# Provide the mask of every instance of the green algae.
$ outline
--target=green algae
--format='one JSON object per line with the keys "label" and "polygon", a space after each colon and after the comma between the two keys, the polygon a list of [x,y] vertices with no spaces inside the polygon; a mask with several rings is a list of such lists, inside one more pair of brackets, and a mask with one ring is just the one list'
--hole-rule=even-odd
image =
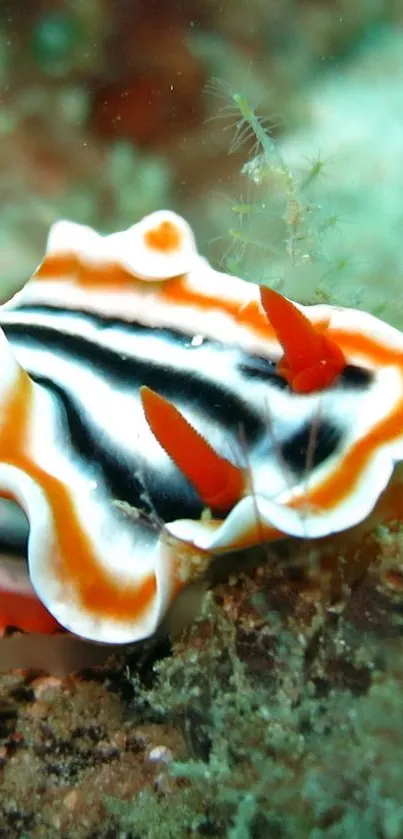
{"label": "green algae", "polygon": [[331,637],[325,641],[323,680],[314,679],[307,669],[307,649],[300,635],[286,629],[286,616],[266,615],[267,623],[277,630],[270,638],[273,646],[259,674],[252,669],[255,652],[251,638],[248,658],[239,653],[239,629],[210,595],[205,602],[205,614],[191,631],[187,644],[158,666],[159,681],[146,698],[161,721],[170,720],[183,729],[188,742],[189,758],[169,765],[166,774],[186,787],[172,786],[167,792],[155,790],[131,802],[113,804],[114,815],[133,836],[154,839],[162,835],[182,837],[207,835],[235,839],[278,837],[282,839],[342,839],[350,834],[363,839],[398,839],[403,833],[403,799],[401,791],[400,753],[403,746],[401,711],[402,670],[397,648],[380,643],[375,634],[357,632],[351,624],[343,626],[344,642],[338,664],[347,671],[365,647],[367,677],[357,681],[353,689],[332,686],[328,672],[335,668]]}
{"label": "green algae", "polygon": [[246,96],[228,86],[215,80],[207,89],[222,97],[222,117],[227,122],[231,117],[233,136],[229,149],[230,154],[243,146],[249,147],[249,156],[242,168],[242,173],[248,184],[246,201],[231,202],[233,224],[229,223],[228,236],[229,244],[222,258],[222,268],[252,281],[272,286],[303,302],[330,302],[331,297],[323,280],[331,270],[333,274],[341,269],[341,264],[330,265],[326,253],[327,239],[341,226],[342,220],[329,204],[319,201],[316,190],[318,182],[326,181],[333,162],[318,153],[304,160],[302,166],[293,167],[288,164],[279,144],[273,137],[269,118],[260,115],[250,104]]}
{"label": "green algae", "polygon": [[364,309],[401,328],[403,317],[400,289],[403,267],[400,234],[402,221],[400,152],[398,141],[401,119],[401,89],[403,74],[401,30],[378,27],[376,37],[364,39],[338,73],[326,74],[315,83],[309,95],[309,120],[305,125],[278,136],[275,127],[268,131],[266,127],[267,118],[249,104],[245,96],[222,84],[222,117],[226,119],[230,108],[236,148],[245,143],[248,159],[242,169],[245,182],[245,198],[227,222],[226,246],[222,253],[222,267],[251,280],[278,288],[289,297],[305,303],[325,302]]}

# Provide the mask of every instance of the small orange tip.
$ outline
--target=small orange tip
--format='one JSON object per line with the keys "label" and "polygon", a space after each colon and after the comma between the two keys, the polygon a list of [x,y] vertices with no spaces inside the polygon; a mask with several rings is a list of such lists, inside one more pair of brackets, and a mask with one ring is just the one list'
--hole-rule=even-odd
{"label": "small orange tip", "polygon": [[261,287],[260,292],[262,305],[269,321],[284,352],[283,356],[278,364],[278,371],[288,382],[295,392],[304,393],[309,393],[330,387],[346,366],[344,355],[336,343],[330,338],[318,331],[309,320],[293,303],[271,288]]}
{"label": "small orange tip", "polygon": [[190,424],[170,401],[144,385],[140,390],[143,408],[148,423],[158,442],[194,487],[205,504],[214,511],[229,511],[240,499],[244,493],[246,480],[244,471],[216,453],[210,445]]}

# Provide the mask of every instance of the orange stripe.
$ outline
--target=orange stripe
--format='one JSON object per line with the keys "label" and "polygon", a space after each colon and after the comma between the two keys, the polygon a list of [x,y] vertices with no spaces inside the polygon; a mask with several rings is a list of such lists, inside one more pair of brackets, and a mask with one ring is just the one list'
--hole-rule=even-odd
{"label": "orange stripe", "polygon": [[403,370],[403,350],[385,346],[382,342],[358,332],[350,332],[339,329],[333,329],[329,328],[328,334],[340,347],[344,351],[350,356],[357,354],[362,355],[367,358],[369,362],[379,365],[385,366],[393,364],[399,366]]}
{"label": "orange stripe", "polygon": [[33,276],[33,280],[39,280],[43,281],[59,279],[67,275],[73,283],[76,278],[74,275],[78,275],[80,268],[80,264],[77,257],[69,254],[54,256],[47,256],[44,260],[42,264],[38,267]]}
{"label": "orange stripe", "polygon": [[188,288],[183,282],[183,278],[176,278],[164,284],[161,293],[162,300],[178,306],[189,306],[207,312],[218,310],[230,316],[237,324],[251,328],[256,333],[267,339],[269,337],[275,337],[274,332],[268,321],[263,309],[258,300],[252,300],[246,305],[238,300],[221,299],[217,296],[211,295],[206,295]]}
{"label": "orange stripe", "polygon": [[267,524],[259,519],[249,526],[249,528],[223,549],[216,551],[217,555],[221,553],[227,553],[231,550],[242,550],[282,539],[286,534]]}
{"label": "orange stripe", "polygon": [[140,584],[119,583],[112,574],[100,566],[90,540],[82,530],[68,490],[59,480],[45,472],[29,458],[25,450],[32,408],[33,386],[27,375],[21,369],[19,382],[15,387],[14,395],[3,408],[4,426],[0,434],[0,460],[22,470],[44,491],[52,513],[56,535],[56,543],[54,547],[54,559],[58,577],[68,585],[73,583],[77,596],[86,610],[95,616],[106,617],[119,621],[132,621],[146,611],[156,593],[155,574],[148,574]]}
{"label": "orange stripe", "polygon": [[307,505],[329,510],[334,508],[343,500],[351,495],[359,480],[362,472],[368,464],[374,452],[382,446],[403,435],[403,398],[392,414],[381,421],[363,438],[356,443],[343,458],[339,466],[332,472],[330,476],[317,487],[291,502],[289,506],[295,508],[301,508]]}
{"label": "orange stripe", "polygon": [[161,301],[176,306],[194,307],[205,312],[218,310],[226,313],[242,326],[249,327],[263,338],[276,337],[258,300],[245,305],[238,300],[221,300],[218,296],[201,294],[188,288],[182,276],[150,283],[137,279],[118,265],[96,266],[85,265],[72,255],[48,256],[34,275],[34,279],[40,281],[56,281],[65,277],[75,286],[100,292],[109,291],[140,291],[143,295],[149,293],[154,295],[159,286]]}
{"label": "orange stripe", "polygon": [[[48,256],[34,274],[34,279],[40,281],[56,281],[64,278],[78,287],[96,292],[138,292],[143,296],[148,293],[155,299],[156,289],[160,291],[161,302],[174,306],[191,307],[208,314],[216,310],[225,313],[240,326],[251,330],[254,335],[260,339],[277,341],[275,333],[268,320],[259,300],[252,300],[248,303],[234,299],[221,299],[218,295],[204,294],[188,287],[185,275],[154,281],[149,283],[137,278],[117,264],[103,265],[90,265],[82,262],[72,254]],[[326,332],[328,320],[317,320],[314,324],[318,332]],[[332,331],[332,338],[337,334]]]}
{"label": "orange stripe", "polygon": [[64,280],[65,277],[71,284],[84,289],[89,289],[96,292],[113,291],[125,292],[140,289],[144,292],[157,286],[158,282],[148,283],[134,277],[118,265],[87,265],[79,261],[77,257],[68,254],[59,256],[48,256],[37,270],[33,276],[33,280],[43,282]]}
{"label": "orange stripe", "polygon": [[[189,288],[183,276],[155,282],[147,283],[135,277],[117,264],[92,266],[83,263],[73,254],[47,256],[34,275],[34,280],[47,281],[54,281],[64,277],[73,284],[85,289],[102,292],[109,291],[138,291],[143,295],[149,293],[154,296],[156,289],[160,290],[161,301],[177,306],[193,307],[207,313],[216,310],[226,313],[238,324],[252,330],[256,336],[266,339],[275,339],[275,334],[258,300],[252,300],[246,305],[238,300],[221,299],[215,295],[207,295]],[[360,333],[328,328],[326,320],[314,322],[315,329],[331,338],[349,355],[359,353],[376,364],[402,363],[402,351],[384,346],[381,341],[366,336]]]}

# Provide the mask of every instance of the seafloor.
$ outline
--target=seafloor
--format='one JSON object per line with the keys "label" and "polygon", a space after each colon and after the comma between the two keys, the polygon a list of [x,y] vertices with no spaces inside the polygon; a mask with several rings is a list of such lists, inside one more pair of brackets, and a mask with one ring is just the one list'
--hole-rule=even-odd
{"label": "seafloor", "polygon": [[401,724],[403,583],[400,532],[380,529],[347,554],[320,562],[310,546],[286,564],[263,555],[254,571],[236,573],[205,597],[201,616],[173,642],[161,639],[111,659],[105,666],[62,679],[18,671],[1,678],[1,837],[130,837],[144,839],[195,837],[329,837],[396,838],[403,835],[400,751],[403,747],[403,729]]}
{"label": "seafloor", "polygon": [[[323,300],[365,308],[403,328],[402,159],[403,16],[401,2],[330,0],[231,0],[178,3],[119,0],[16,0],[0,3],[0,263],[3,299],[24,283],[41,258],[49,224],[63,216],[109,231],[127,226],[151,210],[166,207],[181,211],[195,227],[201,249],[215,264],[253,280],[271,283],[301,302]],[[224,837],[228,839],[398,839],[403,836],[402,748],[403,626],[402,524],[399,520],[364,535],[351,547],[339,541],[327,557],[308,545],[294,543],[281,558],[264,549],[251,558],[239,558],[204,597],[199,616],[182,633],[172,632],[113,656],[105,665],[61,678],[19,670],[0,677],[0,837],[11,839],[55,838],[182,839],[186,837]],[[257,142],[253,116],[258,116],[265,140]]]}

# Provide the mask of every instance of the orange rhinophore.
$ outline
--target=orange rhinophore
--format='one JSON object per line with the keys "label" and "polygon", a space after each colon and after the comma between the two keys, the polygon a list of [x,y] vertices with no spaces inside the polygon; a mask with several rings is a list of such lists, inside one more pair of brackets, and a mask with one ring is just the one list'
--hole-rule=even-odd
{"label": "orange rhinophore", "polygon": [[346,366],[346,362],[342,352],[334,341],[316,329],[308,319],[294,304],[277,292],[270,288],[261,287],[261,299],[263,307],[269,320],[284,351],[284,354],[278,365],[278,371],[288,382],[294,391],[300,393],[308,393],[330,387]]}
{"label": "orange rhinophore", "polygon": [[216,511],[228,511],[242,498],[246,485],[246,478],[243,470],[233,465],[226,459],[217,454],[201,435],[196,431],[171,402],[147,387],[141,387],[141,397],[146,419],[158,442],[196,489],[206,506]]}

